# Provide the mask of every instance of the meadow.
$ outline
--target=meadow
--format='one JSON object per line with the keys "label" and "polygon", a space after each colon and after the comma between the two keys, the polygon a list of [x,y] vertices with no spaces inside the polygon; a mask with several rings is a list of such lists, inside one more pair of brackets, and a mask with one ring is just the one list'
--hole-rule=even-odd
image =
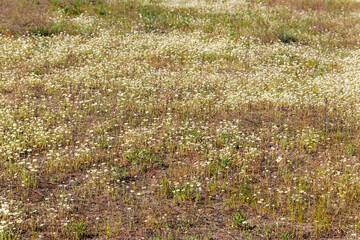
{"label": "meadow", "polygon": [[0,0],[0,239],[292,239],[360,239],[360,2],[339,0],[105,0]]}

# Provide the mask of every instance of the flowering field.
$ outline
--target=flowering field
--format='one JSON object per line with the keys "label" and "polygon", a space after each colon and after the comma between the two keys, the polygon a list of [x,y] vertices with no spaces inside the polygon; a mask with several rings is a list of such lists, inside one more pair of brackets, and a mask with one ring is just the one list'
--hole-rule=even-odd
{"label": "flowering field", "polygon": [[360,239],[360,58],[360,3],[342,0],[262,0],[167,0],[163,1],[97,0],[36,0],[20,1],[0,0],[0,117],[0,239],[330,239]]}

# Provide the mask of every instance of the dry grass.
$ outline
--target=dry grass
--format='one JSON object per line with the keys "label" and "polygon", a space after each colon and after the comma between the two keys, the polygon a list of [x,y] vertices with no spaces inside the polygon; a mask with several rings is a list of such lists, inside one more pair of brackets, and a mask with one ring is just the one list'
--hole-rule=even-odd
{"label": "dry grass", "polygon": [[[331,239],[356,239],[360,233],[360,159],[359,65],[357,4],[351,2],[333,1],[288,1],[286,6],[279,1],[246,2],[236,1],[189,1],[169,0],[160,2],[130,1],[112,2],[98,1],[61,1],[41,2],[47,9],[48,21],[12,24],[7,16],[0,40],[0,217],[0,239]],[[12,2],[8,1],[4,13],[30,11],[25,16],[40,18],[29,13],[35,10],[36,2]],[[39,31],[30,30],[35,26],[43,26]],[[20,35],[28,30],[34,34]],[[344,11],[337,8],[343,2]],[[10,33],[17,33],[19,37],[12,37]]]}
{"label": "dry grass", "polygon": [[270,7],[275,6],[287,7],[292,10],[299,11],[321,11],[333,13],[346,12],[354,12],[360,10],[360,3],[356,1],[338,0],[318,0],[314,1],[304,0],[290,0],[286,1],[282,0],[270,0],[260,1],[254,0],[253,2],[261,2]]}
{"label": "dry grass", "polygon": [[1,0],[0,3],[1,8],[0,11],[0,19],[1,25],[0,32],[4,34],[22,34],[26,33],[26,30],[34,27],[41,26],[47,26],[49,22],[48,18],[50,14],[47,10],[49,4],[47,0]]}

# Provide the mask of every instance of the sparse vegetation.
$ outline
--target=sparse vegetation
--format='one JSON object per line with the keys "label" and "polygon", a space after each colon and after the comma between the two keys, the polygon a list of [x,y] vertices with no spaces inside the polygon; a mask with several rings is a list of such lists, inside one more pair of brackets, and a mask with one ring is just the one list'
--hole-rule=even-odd
{"label": "sparse vegetation", "polygon": [[14,1],[0,0],[0,204],[0,239],[293,239],[360,238],[360,179],[359,140],[360,128],[359,34],[360,2],[340,0],[317,0],[179,1],[41,0]]}

